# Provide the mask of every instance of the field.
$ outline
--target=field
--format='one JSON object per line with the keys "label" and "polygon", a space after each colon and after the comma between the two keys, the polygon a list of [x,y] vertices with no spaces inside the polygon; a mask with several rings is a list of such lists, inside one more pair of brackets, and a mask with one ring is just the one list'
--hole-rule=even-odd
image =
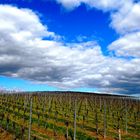
{"label": "field", "polygon": [[0,140],[100,140],[104,139],[109,140],[140,140],[140,99],[124,96],[119,96],[94,94],[73,92],[37,92],[35,93],[30,93],[0,94]]}

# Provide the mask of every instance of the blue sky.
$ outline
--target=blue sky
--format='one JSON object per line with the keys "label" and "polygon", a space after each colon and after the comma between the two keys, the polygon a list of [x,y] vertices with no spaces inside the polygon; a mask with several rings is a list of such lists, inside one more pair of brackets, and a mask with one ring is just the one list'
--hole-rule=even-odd
{"label": "blue sky", "polygon": [[[73,1],[67,0],[22,0],[24,1],[16,0],[0,0],[0,24],[1,22],[0,31],[1,31],[0,50],[1,57],[0,58],[0,86],[9,89],[15,88],[23,90],[67,90],[90,91],[115,93],[130,94],[139,94],[139,72],[140,68],[138,64],[140,63],[139,55],[140,46],[138,39],[140,35],[140,3],[132,0],[121,1],[113,0],[104,0],[99,1],[95,0],[77,0]],[[130,73],[129,70],[131,71],[135,70],[135,72]],[[131,23],[128,21],[134,21]]]}

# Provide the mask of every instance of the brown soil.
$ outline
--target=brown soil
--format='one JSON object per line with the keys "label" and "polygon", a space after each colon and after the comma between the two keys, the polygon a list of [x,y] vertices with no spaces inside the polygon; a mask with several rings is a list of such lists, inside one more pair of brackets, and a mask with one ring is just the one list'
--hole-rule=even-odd
{"label": "brown soil", "polygon": [[11,134],[0,128],[0,140],[13,140],[13,136]]}

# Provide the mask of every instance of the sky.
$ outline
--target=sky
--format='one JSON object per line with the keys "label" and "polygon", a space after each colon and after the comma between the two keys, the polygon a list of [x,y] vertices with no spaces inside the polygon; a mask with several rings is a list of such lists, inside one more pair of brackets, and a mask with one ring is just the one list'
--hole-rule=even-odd
{"label": "sky", "polygon": [[138,95],[139,97],[140,89],[140,9],[140,2],[136,0],[70,0],[1,0],[0,3],[0,89],[17,89],[26,91],[51,90],[89,91],[94,92],[117,94]]}

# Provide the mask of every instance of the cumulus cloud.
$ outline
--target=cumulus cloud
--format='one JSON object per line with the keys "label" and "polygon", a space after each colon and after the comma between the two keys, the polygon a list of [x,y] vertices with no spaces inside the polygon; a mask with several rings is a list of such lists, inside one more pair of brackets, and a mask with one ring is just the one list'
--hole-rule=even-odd
{"label": "cumulus cloud", "polygon": [[[124,0],[120,0],[118,3],[118,0],[99,0],[101,1],[95,0],[55,0],[59,3],[64,7],[69,10],[71,10],[81,5],[82,4],[84,4],[92,8],[96,8],[104,11],[108,11],[113,10],[113,11],[117,9],[123,5],[124,4]],[[130,0],[125,0],[125,2],[126,2]]]}
{"label": "cumulus cloud", "polygon": [[117,32],[121,34],[125,34],[136,31],[140,31],[140,11],[139,13],[140,9],[140,3],[134,3],[130,2],[125,4],[122,6],[123,7],[119,9],[118,12],[112,14],[111,19],[112,17],[112,21],[111,25]]}
{"label": "cumulus cloud", "polygon": [[56,39],[60,37],[53,32],[48,31],[47,26],[42,25],[38,16],[39,15],[37,15],[29,9],[18,9],[18,8],[7,5],[0,5],[0,30],[1,30],[3,34],[11,35],[12,38],[16,38],[19,41],[26,38],[27,39],[32,39],[36,37],[47,37],[54,38]]}
{"label": "cumulus cloud", "polygon": [[110,51],[114,51],[117,56],[123,56],[130,57],[128,56],[135,57],[139,57],[140,59],[140,41],[139,43],[140,39],[140,32],[133,32],[135,33],[126,34],[125,36],[121,37],[117,40],[115,41],[111,44],[110,45],[109,47]]}
{"label": "cumulus cloud", "polygon": [[[99,91],[114,92],[131,93],[133,90],[133,93],[137,94],[139,90],[140,85],[139,81],[140,75],[140,66],[139,68],[140,60],[138,57],[131,60],[108,56],[104,56],[102,53],[101,48],[95,40],[91,41],[76,43],[64,43],[57,39],[55,39],[59,37],[54,32],[50,32],[47,26],[44,26],[41,22],[37,14],[32,11],[28,9],[20,9],[16,7],[4,5],[0,5],[0,24],[0,33],[0,75],[14,77],[18,77],[39,83],[43,83],[65,89],[80,88],[80,87],[95,88]],[[131,36],[133,37],[125,36],[125,38],[128,38],[128,41],[119,41],[121,38],[117,40],[119,43],[112,43],[110,49],[114,51],[119,54],[117,51],[116,46],[121,45],[125,45],[129,44],[129,40],[134,39],[134,42],[136,42],[135,37]],[[44,40],[43,37],[49,37],[49,39]],[[140,54],[134,54],[137,56]],[[136,44],[135,48],[138,46]]]}

